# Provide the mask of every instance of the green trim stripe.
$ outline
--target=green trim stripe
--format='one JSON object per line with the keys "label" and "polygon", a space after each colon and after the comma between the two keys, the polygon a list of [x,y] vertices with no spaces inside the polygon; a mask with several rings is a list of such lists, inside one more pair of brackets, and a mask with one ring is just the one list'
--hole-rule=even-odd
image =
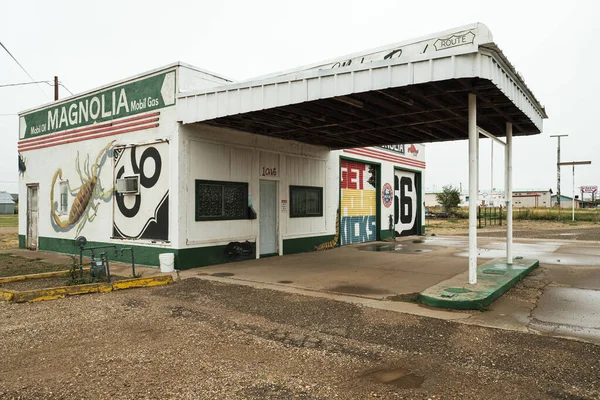
{"label": "green trim stripe", "polygon": [[[177,253],[174,249],[134,245],[127,244],[89,241],[86,247],[114,245],[118,248],[130,247],[134,249],[135,264],[153,266],[159,266],[159,254],[164,253]],[[39,250],[53,252],[70,254],[75,255],[79,255],[79,248],[74,241],[76,240],[45,237],[39,237]],[[107,251],[109,256],[109,261],[126,262],[130,262],[130,255],[126,254],[123,257],[115,258],[113,253],[108,249],[102,251]],[[84,256],[89,256],[89,252],[85,251]]]}
{"label": "green trim stripe", "polygon": [[329,241],[333,240],[335,235],[326,235],[322,236],[318,236],[301,238],[283,240],[283,254],[294,254],[314,251],[315,247],[316,246]]}

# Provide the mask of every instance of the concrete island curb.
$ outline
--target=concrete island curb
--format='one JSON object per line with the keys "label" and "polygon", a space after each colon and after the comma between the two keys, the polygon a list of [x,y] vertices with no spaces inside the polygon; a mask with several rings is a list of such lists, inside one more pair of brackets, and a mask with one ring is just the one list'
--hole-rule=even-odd
{"label": "concrete island curb", "polygon": [[468,284],[468,270],[426,289],[419,294],[419,301],[423,304],[434,307],[461,310],[480,310],[485,308],[509,290],[533,270],[539,266],[539,261],[532,259],[515,259],[512,265],[506,264],[506,259],[495,259],[478,266],[477,273],[477,284],[473,285]]}
{"label": "concrete island curb", "polygon": [[[97,283],[47,288],[24,291],[20,291],[4,289],[0,289],[0,299],[16,303],[33,302],[58,299],[69,296],[92,293],[104,293],[119,290],[142,287],[150,287],[168,284],[173,282],[172,275],[159,275],[159,276],[144,278],[137,278],[122,280],[110,283]],[[37,279],[48,277],[46,274],[34,274],[43,276],[38,276]],[[48,276],[62,276],[61,275],[50,275]],[[12,281],[24,280],[22,279],[17,279]],[[31,280],[36,278],[27,278]]]}

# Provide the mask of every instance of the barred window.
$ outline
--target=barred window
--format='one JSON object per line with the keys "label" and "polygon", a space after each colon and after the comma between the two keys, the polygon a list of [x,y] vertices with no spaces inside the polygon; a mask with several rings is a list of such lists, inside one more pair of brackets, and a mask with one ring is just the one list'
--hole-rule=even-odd
{"label": "barred window", "polygon": [[323,189],[320,187],[290,186],[290,217],[294,218],[299,217],[310,217],[323,216]]}
{"label": "barred window", "polygon": [[195,217],[196,221],[219,220],[244,219],[248,217],[248,183],[215,181],[200,180],[196,180],[195,190],[196,198],[196,210]]}
{"label": "barred window", "polygon": [[68,181],[63,181],[65,182],[60,182],[60,205],[59,212],[62,214],[67,214],[68,212]]}

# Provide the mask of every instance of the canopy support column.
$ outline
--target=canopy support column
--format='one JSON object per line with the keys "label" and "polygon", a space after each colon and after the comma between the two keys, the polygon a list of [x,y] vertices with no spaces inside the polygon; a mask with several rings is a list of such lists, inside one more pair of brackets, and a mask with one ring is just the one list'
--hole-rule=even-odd
{"label": "canopy support column", "polygon": [[513,225],[512,217],[513,213],[512,204],[513,191],[512,184],[512,123],[508,122],[506,124],[506,135],[505,158],[505,186],[506,208],[506,223],[507,227],[506,246],[506,261],[509,265],[513,264],[513,254],[512,250],[513,240]]}
{"label": "canopy support column", "polygon": [[478,180],[479,173],[478,160],[479,156],[478,149],[479,134],[477,126],[477,98],[475,94],[469,92],[468,97],[468,126],[469,148],[469,284],[477,284],[477,214],[478,192]]}

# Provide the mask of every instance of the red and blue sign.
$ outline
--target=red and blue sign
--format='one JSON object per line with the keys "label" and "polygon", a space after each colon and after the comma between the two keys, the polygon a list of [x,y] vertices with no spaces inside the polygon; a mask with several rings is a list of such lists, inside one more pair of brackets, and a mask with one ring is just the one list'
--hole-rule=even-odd
{"label": "red and blue sign", "polygon": [[383,186],[382,191],[382,199],[383,205],[387,208],[388,208],[392,205],[393,199],[393,190],[390,184],[386,182]]}

